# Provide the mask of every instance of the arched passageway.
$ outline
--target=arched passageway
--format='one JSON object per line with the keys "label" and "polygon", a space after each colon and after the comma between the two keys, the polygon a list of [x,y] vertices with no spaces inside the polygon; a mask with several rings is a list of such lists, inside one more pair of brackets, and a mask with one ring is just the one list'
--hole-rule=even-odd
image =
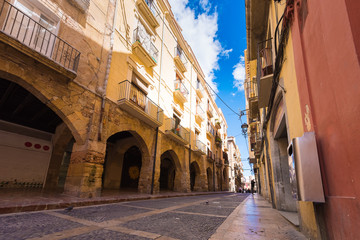
{"label": "arched passageway", "polygon": [[137,189],[139,181],[140,173],[142,162],[141,152],[137,146],[133,146],[126,151],[124,155],[123,166],[122,170],[121,185],[122,188],[133,188]]}
{"label": "arched passageway", "polygon": [[160,187],[160,191],[177,191],[179,190],[180,178],[178,171],[180,168],[179,160],[178,160],[177,156],[174,151],[170,150],[168,150],[161,155],[160,174],[159,183]]}
{"label": "arched passageway", "polygon": [[115,134],[108,138],[107,143],[106,154],[105,158],[103,175],[102,180],[103,190],[138,190],[139,182],[140,180],[143,160],[143,156],[142,145],[139,141],[139,136],[135,137],[134,134],[128,131],[124,131]]}
{"label": "arched passageway", "polygon": [[176,171],[175,166],[172,160],[172,159],[167,158],[163,158],[161,159],[160,176],[160,190],[174,190],[174,183]]}
{"label": "arched passageway", "polygon": [[208,189],[208,191],[213,191],[213,176],[211,168],[209,167],[206,172],[207,172]]}
{"label": "arched passageway", "polygon": [[190,187],[191,191],[196,191],[200,190],[200,169],[198,164],[195,161],[191,163],[190,168]]}
{"label": "arched passageway", "polygon": [[45,188],[49,190],[53,190],[62,191],[63,189],[74,141],[71,131],[57,114],[28,90],[16,83],[4,79],[0,79],[0,169],[0,180],[1,184],[0,188],[32,189],[32,190]]}

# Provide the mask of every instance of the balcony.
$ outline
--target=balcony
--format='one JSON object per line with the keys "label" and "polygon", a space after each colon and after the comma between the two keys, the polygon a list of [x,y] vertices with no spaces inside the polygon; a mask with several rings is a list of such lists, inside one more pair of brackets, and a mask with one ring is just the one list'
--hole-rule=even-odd
{"label": "balcony", "polygon": [[46,27],[39,23],[11,4],[4,0],[0,12],[0,40],[37,61],[65,75],[71,79],[75,79],[80,57],[80,52],[73,47],[68,43],[60,38],[55,34],[56,30],[55,26]]}
{"label": "balcony", "polygon": [[195,143],[194,152],[200,155],[205,155],[206,153],[206,147],[204,143],[203,143],[199,140],[195,140]]}
{"label": "balcony", "polygon": [[177,122],[175,119],[171,118],[167,118],[165,121],[165,131],[166,135],[172,139],[180,144],[185,145],[189,144],[189,135],[190,137],[189,131],[188,131],[178,123]]}
{"label": "balcony", "polygon": [[222,162],[221,158],[216,158],[215,161],[216,167],[221,168],[223,166],[223,162]]}
{"label": "balcony", "polygon": [[175,48],[175,54],[174,61],[177,68],[183,73],[187,71],[186,67],[186,63],[187,63],[185,55],[182,49],[178,46],[176,47]]}
{"label": "balcony", "polygon": [[196,121],[201,127],[201,123],[204,119],[205,112],[204,111],[198,103],[196,106],[195,122]]}
{"label": "balcony", "polygon": [[217,122],[216,120],[215,127],[217,130],[221,129],[221,124],[218,120]]}
{"label": "balcony", "polygon": [[174,97],[180,101],[181,103],[185,103],[187,100],[187,99],[189,92],[186,88],[184,84],[181,80],[178,79],[174,81],[174,85],[175,89],[174,93]]}
{"label": "balcony", "polygon": [[272,58],[271,39],[258,43],[258,47],[257,70],[257,80],[259,104],[259,108],[262,108],[267,107],[269,101],[271,89],[272,88],[273,76],[273,65]]}
{"label": "balcony", "polygon": [[222,141],[220,136],[218,135],[216,135],[215,139],[215,143],[217,147],[221,148],[222,144]]}
{"label": "balcony", "polygon": [[208,104],[207,109],[207,113],[209,118],[212,118],[213,116],[213,111],[212,107]]}
{"label": "balcony", "polygon": [[258,90],[257,83],[256,79],[252,79],[245,82],[247,99],[248,99],[249,109],[249,114],[250,119],[257,118],[258,116],[259,109],[258,102]]}
{"label": "balcony", "polygon": [[215,135],[215,131],[210,122],[208,122],[207,127],[207,132],[206,132],[208,137],[211,138]]}
{"label": "balcony", "polygon": [[197,95],[200,99],[203,98],[204,94],[204,88],[200,81],[197,81],[196,88],[196,93]]}
{"label": "balcony", "polygon": [[120,108],[128,113],[133,116],[139,119],[153,127],[158,127],[162,125],[163,121],[163,110],[159,106],[154,103],[135,85],[127,80],[120,83],[119,86],[120,90],[120,94],[118,102]]}
{"label": "balcony", "polygon": [[140,12],[144,17],[149,24],[149,25],[155,29],[160,26],[156,18],[158,15],[159,10],[157,8],[154,0],[137,0],[136,3]]}
{"label": "balcony", "polygon": [[146,67],[152,67],[156,65],[157,63],[158,55],[158,51],[154,44],[152,42],[150,36],[146,31],[143,26],[138,26],[134,31],[134,36],[132,48],[134,54],[136,54]]}
{"label": "balcony", "polygon": [[207,161],[210,163],[214,163],[215,159],[214,155],[210,149],[207,149]]}
{"label": "balcony", "polygon": [[225,165],[229,165],[228,154],[225,152],[223,152],[223,157]]}

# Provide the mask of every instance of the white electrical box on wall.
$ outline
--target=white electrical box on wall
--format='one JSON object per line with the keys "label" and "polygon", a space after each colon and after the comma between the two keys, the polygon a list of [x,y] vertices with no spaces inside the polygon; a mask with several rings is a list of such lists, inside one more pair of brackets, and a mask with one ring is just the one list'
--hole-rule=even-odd
{"label": "white electrical box on wall", "polygon": [[[297,195],[298,200],[302,201],[321,202],[325,202],[323,187],[320,168],[315,136],[314,132],[305,132],[303,136],[299,137],[293,139],[292,142],[288,148],[289,162],[290,178],[293,177],[292,182],[297,184],[297,193],[292,195]],[[295,167],[295,175],[293,170],[291,166]]]}

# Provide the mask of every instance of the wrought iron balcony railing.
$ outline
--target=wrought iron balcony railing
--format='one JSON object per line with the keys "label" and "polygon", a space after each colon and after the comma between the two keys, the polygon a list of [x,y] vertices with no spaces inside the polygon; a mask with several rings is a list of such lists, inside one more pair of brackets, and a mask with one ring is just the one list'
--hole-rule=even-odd
{"label": "wrought iron balcony railing", "polygon": [[246,81],[245,85],[246,85],[247,98],[250,99],[257,98],[258,96],[258,92],[257,81],[255,79],[251,79],[251,80]]}
{"label": "wrought iron balcony railing", "polygon": [[0,12],[0,20],[1,32],[2,32],[18,41],[60,65],[66,69],[75,72],[77,72],[80,56],[80,52],[73,47],[68,43],[60,38],[46,27],[39,23],[7,1],[3,1]]}
{"label": "wrought iron balcony railing", "polygon": [[206,145],[202,142],[200,140],[196,140],[195,145],[196,149],[202,151],[204,153],[206,153]]}
{"label": "wrought iron balcony railing", "polygon": [[273,73],[273,65],[272,54],[272,50],[271,46],[272,46],[271,40],[273,39],[269,39],[262,42],[258,43],[258,47],[257,66],[257,77],[258,79]]}
{"label": "wrought iron balcony railing", "polygon": [[203,109],[201,108],[200,104],[197,104],[196,107],[196,115],[198,115],[202,117],[203,117],[205,113]]}
{"label": "wrought iron balcony railing", "polygon": [[214,136],[215,135],[215,131],[213,127],[210,122],[208,122],[207,127],[207,132],[208,132],[212,135]]}
{"label": "wrought iron balcony railing", "polygon": [[138,87],[127,80],[125,80],[119,84],[120,89],[119,102],[126,100],[127,100],[131,102],[136,106],[141,109],[150,117],[161,123],[163,122],[163,111],[161,108],[145,95],[145,93],[138,88]]}
{"label": "wrought iron balcony railing", "polygon": [[145,0],[145,1],[148,6],[150,10],[153,14],[156,18],[157,17],[159,10],[157,8],[154,0]]}
{"label": "wrought iron balcony railing", "polygon": [[187,130],[176,121],[176,119],[172,118],[167,118],[165,121],[166,130],[171,132],[173,133],[188,143],[189,141],[190,134],[188,130]]}
{"label": "wrought iron balcony railing", "polygon": [[211,150],[208,148],[207,151],[207,160],[210,162],[214,162],[215,158],[215,157]]}
{"label": "wrought iron balcony railing", "polygon": [[197,81],[196,88],[196,90],[198,90],[202,92],[204,92],[204,88],[200,81]]}
{"label": "wrought iron balcony railing", "polygon": [[187,99],[189,92],[185,86],[183,82],[178,79],[177,78],[174,82],[175,91],[179,91],[184,97],[186,99]]}
{"label": "wrought iron balcony railing", "polygon": [[133,38],[134,38],[133,42],[134,42],[138,41],[150,56],[156,63],[158,59],[158,50],[152,42],[151,39],[150,35],[147,33],[144,27],[138,26],[134,31],[134,33]]}
{"label": "wrought iron balcony railing", "polygon": [[185,55],[183,51],[180,46],[176,46],[178,47],[175,47],[175,57],[179,57],[181,61],[184,65],[187,63]]}
{"label": "wrought iron balcony railing", "polygon": [[213,116],[213,109],[212,108],[208,103],[207,108],[207,112],[210,118],[214,117]]}

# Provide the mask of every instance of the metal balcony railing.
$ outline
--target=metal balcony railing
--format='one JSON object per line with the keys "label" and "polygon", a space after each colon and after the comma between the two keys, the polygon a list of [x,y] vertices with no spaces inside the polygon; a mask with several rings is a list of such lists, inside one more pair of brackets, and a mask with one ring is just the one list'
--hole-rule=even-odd
{"label": "metal balcony railing", "polygon": [[156,104],[146,96],[144,92],[139,89],[138,87],[127,80],[125,80],[119,84],[120,90],[119,101],[125,100],[129,100],[151,117],[156,120],[162,123],[163,119],[163,110]]}
{"label": "metal balcony railing", "polygon": [[207,106],[207,110],[210,115],[213,116],[213,111],[212,107],[208,104]]}
{"label": "metal balcony railing", "polygon": [[225,164],[229,164],[228,155],[226,152],[223,152],[223,156],[224,162]]}
{"label": "metal balcony railing", "polygon": [[183,64],[185,65],[187,63],[185,55],[183,51],[180,46],[176,46],[178,47],[175,47],[175,57],[178,56]]}
{"label": "metal balcony railing", "polygon": [[180,137],[184,140],[188,142],[189,140],[190,134],[188,130],[187,130],[179,124],[176,120],[177,119],[171,118],[167,118],[165,121],[166,130],[173,132],[175,134]]}
{"label": "metal balcony railing", "polygon": [[259,87],[260,82],[260,78],[269,75],[273,73],[273,66],[272,51],[272,47],[271,49],[272,44],[271,39],[268,39],[264,41],[259,43],[258,42],[257,65],[257,83]]}
{"label": "metal balcony railing", "polygon": [[201,108],[200,104],[197,104],[196,107],[196,115],[198,115],[202,117],[203,117],[205,113],[203,109]]}
{"label": "metal balcony railing", "polygon": [[252,80],[247,80],[245,84],[246,86],[247,98],[250,99],[257,98],[258,96],[258,92],[257,81],[254,79],[250,79]]}
{"label": "metal balcony railing", "polygon": [[0,20],[1,32],[2,32],[41,54],[67,69],[72,71],[77,72],[80,56],[80,52],[65,41],[58,37],[45,26],[39,23],[7,1],[3,1],[0,12]]}
{"label": "metal balcony railing", "polygon": [[203,152],[204,153],[206,153],[206,145],[199,140],[196,140],[195,145],[196,149],[197,149]]}
{"label": "metal balcony railing", "polygon": [[183,82],[178,79],[177,78],[174,82],[175,91],[179,91],[186,99],[188,96],[189,92],[185,86]]}
{"label": "metal balcony railing", "polygon": [[208,147],[207,152],[207,159],[210,161],[214,161],[215,158],[214,155],[210,149]]}
{"label": "metal balcony railing", "polygon": [[210,122],[208,122],[207,127],[207,132],[212,133],[210,134],[215,135],[215,131],[213,127]]}
{"label": "metal balcony railing", "polygon": [[202,82],[197,81],[196,88],[196,89],[202,91],[200,92],[204,92],[204,88],[202,84],[200,83]]}
{"label": "metal balcony railing", "polygon": [[156,18],[159,14],[159,10],[157,8],[154,0],[145,0],[145,1],[148,6],[150,10],[153,14]]}
{"label": "metal balcony railing", "polygon": [[150,35],[147,33],[144,27],[139,26],[134,30],[133,41],[133,42],[137,41],[141,43],[142,46],[147,52],[154,61],[157,62],[158,58],[158,50],[152,42],[151,39]]}

